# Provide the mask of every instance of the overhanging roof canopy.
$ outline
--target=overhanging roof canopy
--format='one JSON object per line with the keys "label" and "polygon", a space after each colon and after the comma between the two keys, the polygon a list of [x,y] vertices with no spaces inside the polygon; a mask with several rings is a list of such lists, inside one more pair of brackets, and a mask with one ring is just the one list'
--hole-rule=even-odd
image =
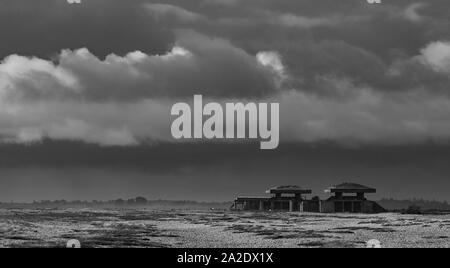
{"label": "overhanging roof canopy", "polygon": [[312,191],[308,189],[304,189],[298,186],[292,185],[288,185],[286,186],[278,186],[271,188],[266,191],[266,193],[275,194],[311,194],[312,192]]}
{"label": "overhanging roof canopy", "polygon": [[336,185],[331,187],[326,190],[325,191],[325,192],[334,193],[375,193],[377,189],[372,188],[362,185],[354,183],[341,183],[343,184]]}

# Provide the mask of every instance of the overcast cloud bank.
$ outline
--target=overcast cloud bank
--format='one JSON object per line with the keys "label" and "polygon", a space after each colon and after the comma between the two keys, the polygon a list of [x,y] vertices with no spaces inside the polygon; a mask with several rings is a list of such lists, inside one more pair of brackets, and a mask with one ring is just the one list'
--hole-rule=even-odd
{"label": "overcast cloud bank", "polygon": [[[123,36],[125,46],[119,41],[103,41],[100,37],[72,45],[61,43],[58,49],[44,39],[36,40],[38,49],[31,55],[21,44],[13,54],[9,48],[15,43],[11,35],[0,49],[4,58],[0,64],[0,129],[4,142],[33,142],[44,138],[79,140],[106,145],[135,145],[145,140],[160,141],[173,141],[170,134],[170,108],[172,104],[190,99],[197,93],[210,101],[223,102],[263,101],[280,103],[280,134],[282,142],[312,142],[329,140],[341,143],[400,144],[430,141],[448,143],[450,136],[450,46],[448,33],[441,31],[450,26],[446,17],[448,12],[442,9],[443,1],[400,1],[384,4],[380,7],[369,6],[360,1],[340,3],[325,0],[313,5],[308,1],[228,1],[212,0],[155,2],[134,0],[124,10],[123,25],[111,24],[119,39]],[[105,1],[84,1],[80,4],[60,6],[62,1],[48,1],[48,5],[56,7],[58,12],[42,8],[43,3],[26,6],[24,1],[3,1],[11,9],[23,8],[32,22],[41,12],[52,18],[49,23],[65,22],[71,30],[73,22],[56,14],[81,15],[92,25],[86,25],[85,32],[78,30],[77,41],[89,37],[90,28],[99,28],[100,23],[96,18],[101,10],[111,20],[115,19],[122,4]],[[14,19],[11,26],[27,41],[31,34],[20,26],[21,21]],[[121,35],[127,31],[122,25],[133,28],[133,35]],[[48,28],[57,38],[62,32],[56,28]],[[36,8],[36,15],[31,12],[32,7]],[[36,27],[45,27],[46,21]]]}

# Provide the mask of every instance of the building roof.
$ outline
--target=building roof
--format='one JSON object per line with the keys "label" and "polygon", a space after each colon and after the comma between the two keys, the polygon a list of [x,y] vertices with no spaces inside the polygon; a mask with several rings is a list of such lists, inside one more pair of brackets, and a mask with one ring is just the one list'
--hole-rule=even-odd
{"label": "building roof", "polygon": [[304,189],[298,186],[292,185],[287,185],[285,186],[279,186],[273,187],[267,190],[266,193],[275,194],[311,194],[312,192],[312,191],[308,189]]}
{"label": "building roof", "polygon": [[343,184],[336,185],[329,188],[325,190],[325,192],[334,193],[338,192],[343,193],[375,193],[376,189],[375,188],[371,188],[366,186],[354,183],[341,183]]}
{"label": "building roof", "polygon": [[271,199],[268,197],[237,197],[236,196],[235,201],[267,201]]}

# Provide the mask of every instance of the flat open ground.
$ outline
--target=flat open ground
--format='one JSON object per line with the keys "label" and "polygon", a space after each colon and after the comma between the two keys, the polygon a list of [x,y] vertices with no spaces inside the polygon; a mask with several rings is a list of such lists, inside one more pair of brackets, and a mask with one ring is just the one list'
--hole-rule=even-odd
{"label": "flat open ground", "polygon": [[421,215],[403,215],[391,213],[372,215],[336,214],[307,214],[274,212],[270,213],[215,211],[130,209],[0,209],[0,247],[64,247],[69,239],[79,239],[83,247],[365,247],[365,242],[371,239],[379,239],[384,247],[450,247],[450,215],[437,216]]}

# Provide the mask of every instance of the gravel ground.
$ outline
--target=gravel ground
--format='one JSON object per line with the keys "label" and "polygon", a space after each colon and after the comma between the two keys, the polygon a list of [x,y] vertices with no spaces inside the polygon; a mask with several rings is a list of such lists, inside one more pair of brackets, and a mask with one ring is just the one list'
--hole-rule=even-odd
{"label": "gravel ground", "polygon": [[78,239],[83,247],[291,247],[365,247],[368,240],[375,239],[379,240],[383,247],[450,247],[450,215],[435,216],[431,215],[403,215],[391,213],[371,215],[351,214],[305,214],[301,213],[205,211],[137,209],[0,209],[0,247],[64,247],[69,239]]}

